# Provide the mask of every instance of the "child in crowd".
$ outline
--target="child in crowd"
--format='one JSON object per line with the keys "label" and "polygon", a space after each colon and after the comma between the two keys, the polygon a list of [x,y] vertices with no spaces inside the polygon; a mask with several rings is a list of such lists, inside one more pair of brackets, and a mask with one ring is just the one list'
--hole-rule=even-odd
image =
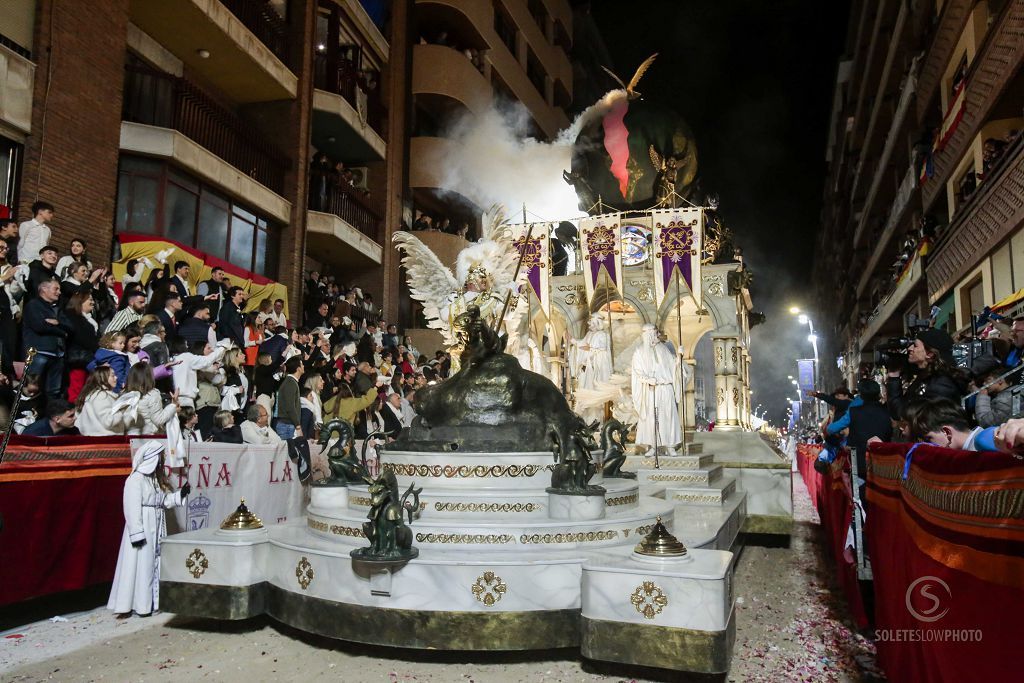
{"label": "child in crowd", "polygon": [[119,619],[129,618],[133,612],[140,616],[148,616],[159,610],[160,545],[166,534],[165,510],[184,505],[191,488],[188,481],[176,493],[168,482],[163,465],[165,445],[161,441],[148,440],[139,445],[133,456],[133,468],[124,485],[123,502],[125,525],[116,570],[107,608],[115,612]]}
{"label": "child in crowd", "polygon": [[922,398],[907,404],[906,415],[910,437],[916,441],[929,443],[941,447],[966,451],[994,451],[999,450],[994,441],[996,427],[976,427],[972,429],[966,415],[957,404],[948,399],[942,398],[931,399]]}
{"label": "child in crowd", "polygon": [[126,379],[130,363],[129,357],[125,351],[127,336],[123,331],[105,334],[100,338],[99,347],[96,352],[93,361],[88,364],[86,368],[91,374],[100,366],[108,366],[113,370],[117,380],[115,389],[118,393],[122,388]]}

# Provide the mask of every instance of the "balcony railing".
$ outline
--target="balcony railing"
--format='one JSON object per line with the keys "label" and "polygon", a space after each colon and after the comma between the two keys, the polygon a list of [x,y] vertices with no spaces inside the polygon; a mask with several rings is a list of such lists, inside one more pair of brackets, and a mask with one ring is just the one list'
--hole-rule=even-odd
{"label": "balcony railing", "polygon": [[288,51],[289,47],[287,23],[266,0],[220,0],[231,13],[249,29],[252,33],[286,65],[288,65]]}
{"label": "balcony railing", "polygon": [[344,183],[333,183],[328,181],[323,195],[314,194],[310,198],[309,209],[332,214],[340,218],[363,234],[380,244],[381,237],[382,213],[374,207],[370,203],[359,190]]}
{"label": "balcony railing", "polygon": [[367,123],[386,141],[386,110],[380,98],[379,82],[373,87],[369,87],[364,81],[354,62],[344,58],[331,59],[325,54],[317,53],[314,62],[314,83],[316,88],[339,95],[346,100]]}
{"label": "balcony railing", "polygon": [[140,64],[130,64],[126,66],[122,119],[126,121],[168,128],[178,131],[263,185],[279,194],[283,194],[285,174],[290,164],[286,158],[274,152],[270,143],[249,124],[217,103],[187,80],[164,73]]}

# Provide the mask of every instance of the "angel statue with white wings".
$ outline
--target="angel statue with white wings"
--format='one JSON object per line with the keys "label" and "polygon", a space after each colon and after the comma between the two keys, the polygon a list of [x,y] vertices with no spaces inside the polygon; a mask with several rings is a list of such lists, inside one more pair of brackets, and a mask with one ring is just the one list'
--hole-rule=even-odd
{"label": "angel statue with white wings", "polygon": [[[504,308],[506,297],[512,295],[504,321],[510,340],[517,342],[521,314],[518,310],[520,282],[514,281],[520,253],[514,245],[511,229],[502,207],[496,205],[484,214],[482,236],[479,241],[462,250],[457,257],[455,273],[443,264],[429,247],[410,232],[400,231],[393,234],[393,242],[403,252],[402,265],[406,269],[411,297],[423,305],[423,312],[430,328],[439,330],[451,356],[453,373],[458,370],[459,358],[465,346],[465,331],[456,323],[471,303],[480,309],[480,318],[493,328]],[[520,273],[520,280],[525,281],[526,271]]]}

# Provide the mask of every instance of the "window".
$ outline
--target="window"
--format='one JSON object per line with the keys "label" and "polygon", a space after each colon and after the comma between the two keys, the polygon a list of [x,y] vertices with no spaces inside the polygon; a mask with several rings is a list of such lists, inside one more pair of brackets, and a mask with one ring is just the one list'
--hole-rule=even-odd
{"label": "window", "polygon": [[195,248],[249,271],[272,278],[276,276],[274,259],[267,256],[277,253],[278,228],[265,217],[241,205],[174,168],[158,161],[123,155],[120,162],[115,226],[118,232],[138,232],[160,236]]}
{"label": "window", "polygon": [[516,40],[516,29],[512,23],[501,10],[495,7],[495,30],[499,37],[514,57],[517,57]]}
{"label": "window", "polygon": [[22,146],[0,136],[0,217],[6,217],[13,216],[16,210],[20,173]]}

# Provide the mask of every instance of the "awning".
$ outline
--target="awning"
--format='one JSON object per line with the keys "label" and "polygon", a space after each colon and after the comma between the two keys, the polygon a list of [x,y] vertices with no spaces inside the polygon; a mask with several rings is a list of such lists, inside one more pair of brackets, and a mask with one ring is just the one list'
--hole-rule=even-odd
{"label": "awning", "polygon": [[992,305],[991,308],[994,312],[999,312],[1004,309],[1008,308],[1021,301],[1024,300],[1024,287]]}

